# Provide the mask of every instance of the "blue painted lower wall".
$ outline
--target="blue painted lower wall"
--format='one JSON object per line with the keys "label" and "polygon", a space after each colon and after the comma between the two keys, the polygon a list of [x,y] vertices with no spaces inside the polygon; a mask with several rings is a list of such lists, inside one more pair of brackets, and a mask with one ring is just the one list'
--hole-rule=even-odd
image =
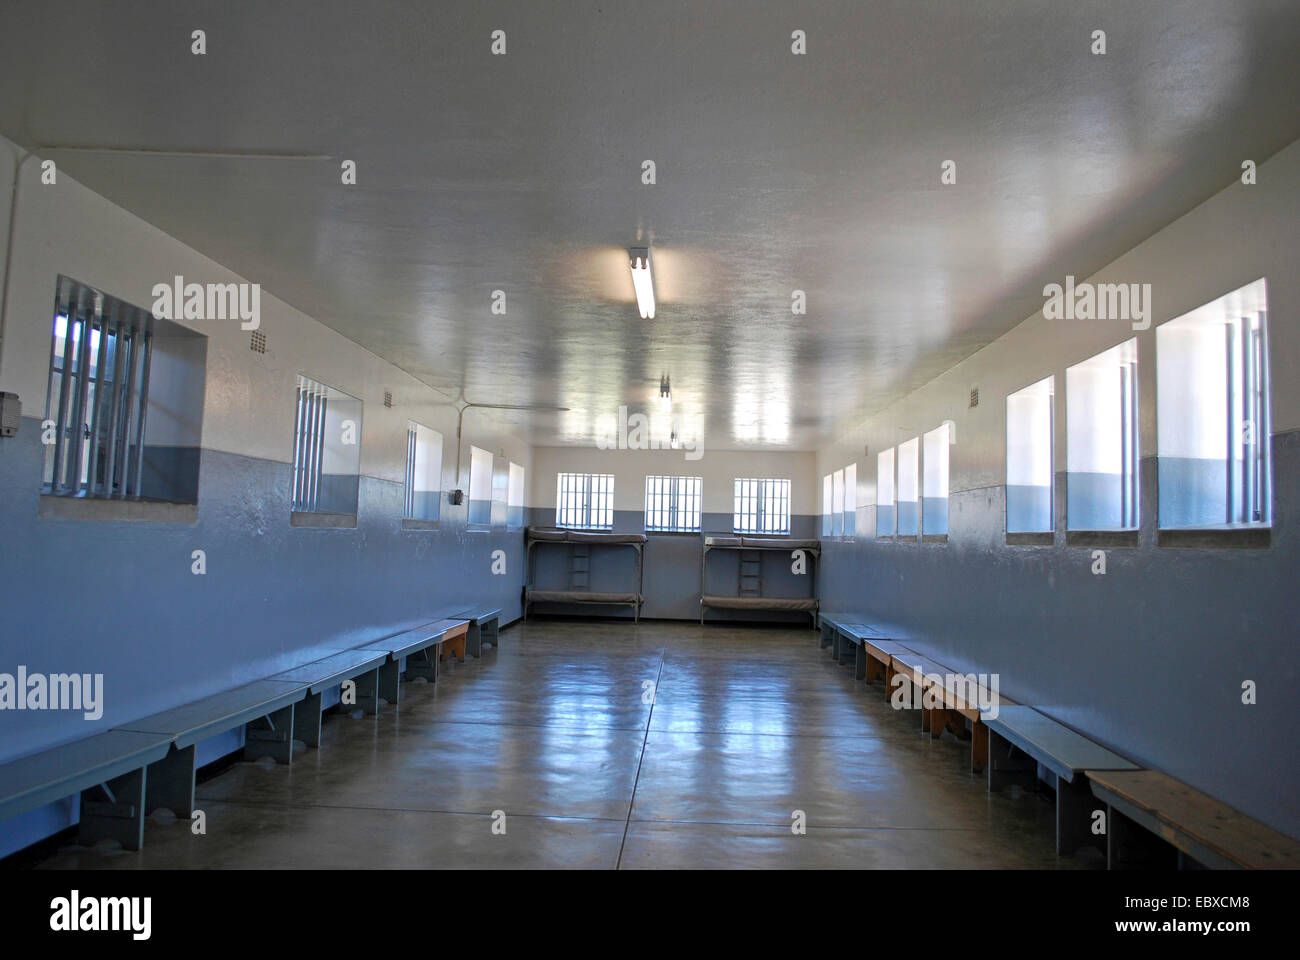
{"label": "blue painted lower wall", "polygon": [[[954,493],[950,499],[948,543],[890,542],[864,538],[824,543],[823,610],[864,613],[906,626],[916,632],[918,649],[954,669],[999,672],[1003,692],[1020,703],[1032,705],[1150,768],[1164,771],[1291,835],[1300,837],[1300,740],[1293,729],[1300,679],[1300,431],[1273,439],[1275,497],[1271,547],[1159,547],[1156,528],[1157,474],[1155,459],[1143,460],[1139,546],[1106,548],[1106,574],[1093,574],[1093,547],[1066,546],[1064,533],[1064,474],[1058,476],[1055,545],[1009,547],[1005,541],[1005,488],[999,486]],[[1244,681],[1256,684],[1257,703],[1242,704]]]}
{"label": "blue painted lower wall", "polygon": [[[465,509],[443,503],[438,530],[402,530],[403,485],[362,476],[356,527],[341,530],[290,526],[290,465],[203,449],[196,523],[54,519],[38,517],[43,451],[38,420],[25,417],[17,437],[0,441],[0,577],[6,599],[0,615],[0,672],[13,673],[20,663],[32,672],[104,674],[104,711],[97,721],[66,711],[0,711],[0,762],[93,733],[303,663],[335,649],[391,634],[479,602],[501,607],[503,624],[519,617],[524,555],[522,530],[467,531]],[[25,845],[69,823],[65,809],[0,823],[0,854]],[[506,550],[506,575],[493,575],[491,553]],[[206,574],[191,573],[194,550],[205,552]]]}

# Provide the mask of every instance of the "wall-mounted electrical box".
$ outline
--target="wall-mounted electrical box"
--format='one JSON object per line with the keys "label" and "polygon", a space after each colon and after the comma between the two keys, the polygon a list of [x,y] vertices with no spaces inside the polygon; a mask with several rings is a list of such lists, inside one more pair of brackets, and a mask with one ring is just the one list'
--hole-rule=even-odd
{"label": "wall-mounted electrical box", "polygon": [[21,418],[21,403],[17,394],[9,393],[0,393],[0,437],[11,437],[17,434]]}
{"label": "wall-mounted electrical box", "polygon": [[464,492],[459,489],[448,492],[449,503],[453,505],[461,505],[464,501]]}

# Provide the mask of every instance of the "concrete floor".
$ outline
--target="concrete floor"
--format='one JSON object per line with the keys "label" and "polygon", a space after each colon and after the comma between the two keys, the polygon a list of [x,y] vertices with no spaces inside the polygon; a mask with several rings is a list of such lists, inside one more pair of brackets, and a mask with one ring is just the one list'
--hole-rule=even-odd
{"label": "concrete floor", "polygon": [[[501,649],[448,669],[437,684],[409,683],[401,706],[368,718],[338,714],[327,717],[320,749],[299,752],[292,767],[240,762],[198,787],[199,806],[207,814],[207,835],[194,836],[188,824],[157,812],[147,823],[143,851],[66,846],[41,865],[52,868],[426,868],[430,867],[735,868],[1001,868],[1105,866],[1091,851],[1058,860],[1054,852],[1053,806],[1024,792],[993,796],[969,769],[969,746],[948,734],[933,742],[920,733],[917,715],[891,710],[881,685],[866,687],[819,649],[814,631],[650,623],[533,621],[504,631]],[[806,814],[806,835],[790,829],[796,809]],[[493,833],[494,811],[504,811],[505,835]]]}

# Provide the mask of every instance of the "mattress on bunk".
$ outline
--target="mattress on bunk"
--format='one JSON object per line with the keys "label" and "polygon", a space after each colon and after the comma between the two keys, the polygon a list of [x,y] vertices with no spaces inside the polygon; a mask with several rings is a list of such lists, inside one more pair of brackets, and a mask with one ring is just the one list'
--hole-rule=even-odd
{"label": "mattress on bunk", "polygon": [[705,538],[705,545],[712,547],[737,547],[741,546],[742,538],[737,536],[709,536]]}
{"label": "mattress on bunk", "polygon": [[761,537],[745,536],[740,538],[740,546],[745,547],[785,549],[820,549],[820,541],[816,539],[803,539],[779,537]]}
{"label": "mattress on bunk", "polygon": [[571,542],[590,543],[625,544],[632,544],[645,543],[648,538],[643,534],[626,534],[580,531],[569,531],[567,539]]}
{"label": "mattress on bunk", "polygon": [[527,594],[527,602],[577,602],[623,604],[631,604],[643,602],[641,596],[636,593],[625,593],[557,590],[529,590]]}
{"label": "mattress on bunk", "polygon": [[644,534],[573,530],[557,528],[528,527],[526,533],[528,538],[535,541],[556,542],[623,544],[638,544],[647,542],[647,538]]}
{"label": "mattress on bunk", "polygon": [[812,611],[817,609],[818,601],[814,598],[785,598],[742,596],[713,596],[707,595],[701,598],[703,606],[728,609],[750,609],[804,611]]}
{"label": "mattress on bunk", "polygon": [[552,528],[539,528],[531,526],[527,528],[526,534],[529,539],[544,541],[565,541],[568,537],[568,530]]}

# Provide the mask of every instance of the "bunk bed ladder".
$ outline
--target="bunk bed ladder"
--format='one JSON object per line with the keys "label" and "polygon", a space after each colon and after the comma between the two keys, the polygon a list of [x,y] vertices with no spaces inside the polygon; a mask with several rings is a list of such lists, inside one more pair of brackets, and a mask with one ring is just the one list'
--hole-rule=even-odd
{"label": "bunk bed ladder", "polygon": [[590,547],[585,544],[576,544],[571,546],[570,552],[569,579],[569,590],[588,589],[590,585]]}
{"label": "bunk bed ladder", "polygon": [[761,553],[757,551],[744,551],[740,553],[738,596],[761,596]]}

